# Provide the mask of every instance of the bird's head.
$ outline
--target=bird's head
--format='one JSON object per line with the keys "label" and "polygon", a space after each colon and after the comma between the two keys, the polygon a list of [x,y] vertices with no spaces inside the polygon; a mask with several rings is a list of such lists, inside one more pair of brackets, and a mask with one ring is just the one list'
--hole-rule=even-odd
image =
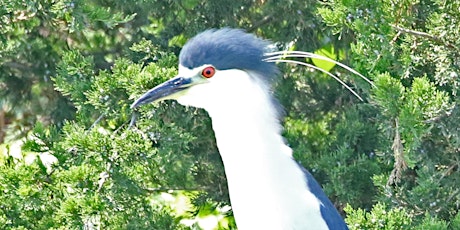
{"label": "bird's head", "polygon": [[212,109],[218,109],[225,105],[227,107],[234,103],[239,105],[252,97],[258,97],[258,92],[263,94],[268,92],[270,81],[278,74],[276,64],[264,61],[264,54],[269,43],[241,30],[225,28],[224,29],[204,31],[188,41],[181,51],[179,58],[179,72],[177,76],[151,89],[134,102],[131,107],[134,108],[147,103],[170,99],[176,99],[180,104],[207,109],[209,113]]}

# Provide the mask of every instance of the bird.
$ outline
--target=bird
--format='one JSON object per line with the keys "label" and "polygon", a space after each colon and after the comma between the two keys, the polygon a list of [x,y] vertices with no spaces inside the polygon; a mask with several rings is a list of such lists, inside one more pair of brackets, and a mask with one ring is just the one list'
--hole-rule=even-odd
{"label": "bird", "polygon": [[[176,100],[179,104],[205,109],[210,116],[218,150],[221,156],[227,180],[230,200],[237,228],[241,230],[266,229],[295,230],[312,229],[348,229],[346,223],[314,177],[293,158],[291,149],[283,138],[281,120],[282,110],[275,99],[272,85],[280,73],[277,62],[288,62],[305,65],[320,70],[309,64],[285,59],[287,57],[309,57],[331,61],[363,77],[359,73],[339,62],[311,53],[299,51],[283,52],[270,50],[273,45],[270,41],[258,37],[241,29],[227,28],[205,30],[189,40],[180,51],[179,58],[178,75],[149,90],[135,100],[131,106],[132,110],[144,104],[168,100]],[[346,88],[359,97],[351,88]]]}

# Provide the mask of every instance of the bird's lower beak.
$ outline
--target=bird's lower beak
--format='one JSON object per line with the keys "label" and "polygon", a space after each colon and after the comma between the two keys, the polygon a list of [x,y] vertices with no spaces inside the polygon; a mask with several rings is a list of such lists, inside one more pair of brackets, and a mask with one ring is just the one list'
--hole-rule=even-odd
{"label": "bird's lower beak", "polygon": [[181,92],[191,86],[192,80],[191,78],[175,77],[151,89],[144,94],[134,102],[131,106],[131,108],[135,108],[141,105],[146,104],[152,102],[164,100],[169,99],[175,99],[179,94]]}

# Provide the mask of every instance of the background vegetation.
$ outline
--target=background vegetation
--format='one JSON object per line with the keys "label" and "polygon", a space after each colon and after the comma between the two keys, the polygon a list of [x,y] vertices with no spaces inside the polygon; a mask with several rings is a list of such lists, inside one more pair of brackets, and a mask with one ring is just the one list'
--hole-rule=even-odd
{"label": "background vegetation", "polygon": [[293,49],[321,53],[349,65],[375,82],[375,88],[339,67],[314,63],[338,75],[355,88],[366,101],[360,101],[330,77],[299,66],[279,65],[284,73],[274,88],[286,112],[284,135],[294,150],[296,159],[314,174],[343,215],[351,229],[460,229],[460,120],[460,77],[460,2],[451,0],[307,1],[253,0],[249,1],[151,0],[138,1],[118,0],[0,0],[0,229],[235,229],[228,198],[225,178],[208,117],[204,111],[180,106],[173,102],[144,106],[139,112],[136,128],[127,129],[132,115],[129,105],[144,91],[175,75],[178,51],[188,38],[205,29],[227,26],[241,28],[273,41],[282,49]]}

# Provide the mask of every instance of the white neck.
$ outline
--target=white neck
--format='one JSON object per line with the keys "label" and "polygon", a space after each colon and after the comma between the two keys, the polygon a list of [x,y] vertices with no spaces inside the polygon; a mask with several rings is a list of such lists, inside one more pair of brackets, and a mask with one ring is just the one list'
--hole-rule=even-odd
{"label": "white neck", "polygon": [[321,218],[319,201],[308,191],[305,176],[295,161],[291,157],[292,150],[285,144],[283,138],[280,134],[281,127],[277,118],[277,114],[265,89],[252,87],[251,96],[247,96],[244,92],[230,100],[225,102],[225,109],[208,110],[216,137],[217,144],[223,161],[227,178],[231,202],[238,229],[242,230],[249,229],[303,229],[307,227],[313,229],[327,229],[326,224]]}
{"label": "white neck", "polygon": [[[231,203],[237,225],[239,230],[268,229],[327,229],[326,222],[321,218],[320,207],[320,201],[309,191],[304,173],[291,156],[292,150],[284,143],[275,107],[272,103],[267,86],[253,73],[240,70],[223,70],[216,73],[207,83],[195,85],[177,99],[181,104],[204,108],[211,117],[217,143],[224,165],[227,178]],[[178,71],[187,76],[192,75],[196,70],[189,70],[184,67]]]}

